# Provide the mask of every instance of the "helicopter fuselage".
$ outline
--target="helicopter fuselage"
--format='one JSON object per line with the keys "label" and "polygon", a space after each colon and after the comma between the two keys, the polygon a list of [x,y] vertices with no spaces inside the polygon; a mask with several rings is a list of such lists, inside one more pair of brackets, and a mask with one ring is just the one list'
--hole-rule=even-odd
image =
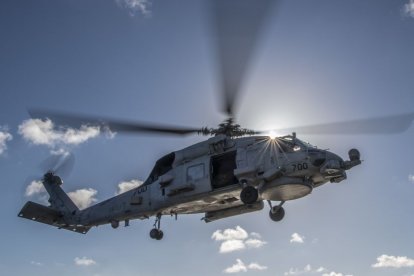
{"label": "helicopter fuselage", "polygon": [[[206,222],[233,215],[263,209],[263,200],[283,202],[300,198],[310,194],[314,188],[318,187],[328,182],[339,182],[347,178],[345,170],[360,163],[359,158],[351,165],[336,155],[328,151],[316,148],[297,139],[295,135],[272,139],[267,136],[255,136],[239,138],[229,138],[224,135],[218,135],[207,140],[178,151],[169,154],[158,160],[152,172],[144,184],[134,189],[104,201],[81,211],[76,218],[76,224],[92,226],[111,223],[114,228],[118,227],[120,221],[128,221],[132,219],[144,219],[152,216],[204,213]],[[251,204],[245,204],[241,201],[240,194],[242,189],[247,186],[254,187],[258,192],[257,201]]]}

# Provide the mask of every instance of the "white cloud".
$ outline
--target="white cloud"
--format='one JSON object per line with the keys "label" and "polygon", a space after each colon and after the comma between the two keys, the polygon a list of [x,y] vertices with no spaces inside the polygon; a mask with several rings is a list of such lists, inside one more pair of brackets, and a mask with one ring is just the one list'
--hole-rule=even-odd
{"label": "white cloud", "polygon": [[35,195],[42,193],[46,193],[46,191],[41,181],[40,181],[34,180],[36,181],[32,181],[26,188],[25,192],[25,196],[29,197]]}
{"label": "white cloud", "polygon": [[248,269],[255,270],[266,270],[267,268],[267,266],[263,266],[257,263],[251,263],[248,265]]}
{"label": "white cloud", "polygon": [[118,5],[119,6],[123,8],[129,9],[131,17],[132,15],[133,17],[136,13],[140,13],[146,16],[150,16],[151,15],[151,11],[149,9],[150,5],[151,7],[151,2],[148,0],[115,0]]}
{"label": "white cloud", "polygon": [[81,257],[83,258],[76,257],[74,260],[75,264],[79,266],[85,266],[96,265],[96,261],[95,261],[92,259],[85,257]]}
{"label": "white cloud", "polygon": [[310,264],[308,264],[302,269],[294,268],[290,268],[290,270],[289,271],[284,273],[285,276],[293,275],[312,274],[317,274],[322,273],[327,271],[327,269],[323,267],[320,267],[314,270]]}
{"label": "white cloud", "polygon": [[234,229],[225,229],[224,231],[220,230],[215,231],[212,235],[212,239],[217,240],[215,241],[231,240],[235,239],[239,240],[243,240],[247,238],[248,237],[248,233],[242,228],[240,226],[236,226],[236,228]]}
{"label": "white cloud", "polygon": [[409,174],[408,179],[409,181],[414,183],[414,174]]}
{"label": "white cloud", "polygon": [[235,226],[237,227],[233,229],[231,228],[223,230],[218,230],[213,233],[211,237],[214,240],[222,242],[220,246],[219,253],[227,253],[235,251],[242,250],[246,248],[260,248],[268,242],[261,240],[260,234],[253,232],[250,235],[256,238],[249,238],[249,234],[240,226]]}
{"label": "white cloud", "polygon": [[243,240],[225,240],[221,245],[219,251],[221,253],[227,253],[239,250],[245,249],[246,247]]}
{"label": "white cloud", "polygon": [[409,16],[414,17],[414,0],[409,0],[409,2],[408,3],[404,5],[404,12]]}
{"label": "white cloud", "polygon": [[133,180],[127,181],[122,182],[118,184],[118,188],[116,194],[117,195],[126,192],[139,186],[143,184],[143,181],[138,180],[134,179]]}
{"label": "white cloud", "polygon": [[249,239],[245,241],[246,246],[252,248],[259,248],[266,244],[267,242],[257,239]]}
{"label": "white cloud", "polygon": [[6,142],[10,141],[14,138],[13,137],[8,131],[3,128],[0,127],[0,155],[1,155],[6,151],[7,147],[7,146]]}
{"label": "white cloud", "polygon": [[85,189],[80,189],[73,192],[69,192],[68,195],[79,209],[84,209],[88,207],[98,200],[95,197],[97,193],[97,191],[91,188],[83,188]]}
{"label": "white cloud", "polygon": [[257,263],[250,263],[250,264],[246,266],[240,259],[236,259],[236,263],[231,266],[227,268],[222,272],[227,273],[233,273],[246,272],[249,270],[265,270],[268,268],[265,266],[263,266]]}
{"label": "white cloud", "polygon": [[340,273],[338,273],[333,271],[329,273],[325,273],[321,275],[324,276],[351,276],[353,275],[345,274],[347,275]]}
{"label": "white cloud", "polygon": [[25,140],[30,142],[36,145],[44,145],[52,148],[64,146],[69,145],[78,145],[98,136],[101,132],[99,126],[90,126],[82,125],[80,129],[57,127],[54,124],[50,119],[43,120],[39,119],[29,119],[24,121],[19,125],[18,130],[19,134],[22,135]]}
{"label": "white cloud", "polygon": [[224,271],[224,273],[232,273],[247,272],[247,268],[243,262],[239,259],[237,259],[235,264],[230,267],[226,268]]}
{"label": "white cloud", "polygon": [[291,236],[290,242],[293,243],[304,243],[304,241],[305,237],[300,235],[297,233],[293,233]]}
{"label": "white cloud", "polygon": [[405,256],[390,256],[384,254],[378,257],[377,258],[377,263],[373,264],[372,267],[377,268],[383,268],[390,267],[395,268],[410,267],[414,267],[414,259],[410,259]]}

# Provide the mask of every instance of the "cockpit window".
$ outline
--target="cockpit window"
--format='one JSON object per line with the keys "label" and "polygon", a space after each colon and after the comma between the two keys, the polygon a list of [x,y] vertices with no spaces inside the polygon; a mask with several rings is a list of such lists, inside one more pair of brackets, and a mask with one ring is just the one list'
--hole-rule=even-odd
{"label": "cockpit window", "polygon": [[304,142],[296,138],[290,137],[282,137],[284,138],[280,138],[278,142],[280,152],[291,152],[304,151],[308,149],[311,145]]}

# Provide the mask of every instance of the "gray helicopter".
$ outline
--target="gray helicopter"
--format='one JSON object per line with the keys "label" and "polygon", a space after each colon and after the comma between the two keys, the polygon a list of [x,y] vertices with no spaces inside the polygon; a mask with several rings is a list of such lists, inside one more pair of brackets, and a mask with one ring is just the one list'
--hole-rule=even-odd
{"label": "gray helicopter", "polygon": [[42,182],[49,195],[49,207],[31,201],[27,202],[17,216],[65,229],[85,234],[94,226],[108,224],[117,229],[122,221],[127,226],[131,220],[155,217],[154,227],[150,232],[150,237],[160,241],[163,237],[163,232],[160,228],[161,217],[165,215],[193,214],[204,213],[203,221],[210,222],[263,209],[266,201],[270,207],[269,216],[272,221],[281,221],[285,214],[283,206],[287,201],[298,199],[308,195],[316,188],[328,183],[337,183],[347,179],[346,171],[362,163],[358,149],[349,149],[349,160],[344,160],[333,152],[317,148],[297,138],[295,131],[302,134],[364,134],[397,133],[407,129],[414,118],[414,113],[376,118],[299,127],[290,129],[277,130],[278,133],[291,133],[288,135],[272,138],[266,135],[270,131],[258,131],[242,128],[234,120],[234,105],[262,27],[263,23],[277,1],[271,0],[243,0],[233,1],[213,0],[208,2],[212,29],[217,50],[218,69],[221,81],[222,99],[222,108],[228,118],[216,128],[192,128],[168,126],[72,114],[44,109],[29,111],[32,117],[47,117],[59,124],[76,127],[83,124],[96,125],[118,132],[152,133],[174,135],[185,135],[196,134],[213,136],[208,139],[183,149],[172,152],[160,158],[144,183],[138,187],[82,210],[78,208],[61,188],[63,181],[58,174],[59,170],[51,170],[44,174]]}

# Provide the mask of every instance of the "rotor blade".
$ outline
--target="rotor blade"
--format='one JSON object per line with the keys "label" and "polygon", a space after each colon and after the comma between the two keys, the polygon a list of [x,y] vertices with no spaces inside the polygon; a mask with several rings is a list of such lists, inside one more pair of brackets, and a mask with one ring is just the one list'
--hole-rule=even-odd
{"label": "rotor blade", "polygon": [[124,120],[94,117],[95,116],[82,115],[78,115],[49,110],[44,110],[30,109],[29,112],[32,118],[49,118],[55,123],[63,126],[67,126],[75,128],[78,128],[84,125],[100,126],[104,128],[108,128],[114,132],[136,132],[149,133],[168,134],[183,135],[195,133],[199,133],[200,129],[192,128],[169,126],[161,125],[150,123],[135,122]]}
{"label": "rotor blade", "polygon": [[234,110],[234,104],[249,65],[250,60],[258,39],[264,21],[272,5],[277,0],[213,0],[211,3],[211,22],[213,35],[215,40],[214,42],[216,49],[219,69],[219,73],[221,78],[221,92],[223,96],[223,109],[228,115],[232,117]]}
{"label": "rotor blade", "polygon": [[43,173],[48,172],[50,172],[49,171],[64,177],[70,174],[74,166],[75,160],[74,154],[70,153],[66,153],[62,155],[52,155],[47,158],[43,161],[41,162],[40,166],[39,166]]}
{"label": "rotor blade", "polygon": [[[278,129],[273,130],[274,132],[281,133],[287,133],[296,132],[302,134],[316,134],[314,135],[323,134],[390,134],[403,132],[409,128],[414,118],[414,112],[410,113],[365,119],[345,121],[333,123],[319,124],[292,128]],[[266,131],[261,131],[262,134],[267,133]]]}

